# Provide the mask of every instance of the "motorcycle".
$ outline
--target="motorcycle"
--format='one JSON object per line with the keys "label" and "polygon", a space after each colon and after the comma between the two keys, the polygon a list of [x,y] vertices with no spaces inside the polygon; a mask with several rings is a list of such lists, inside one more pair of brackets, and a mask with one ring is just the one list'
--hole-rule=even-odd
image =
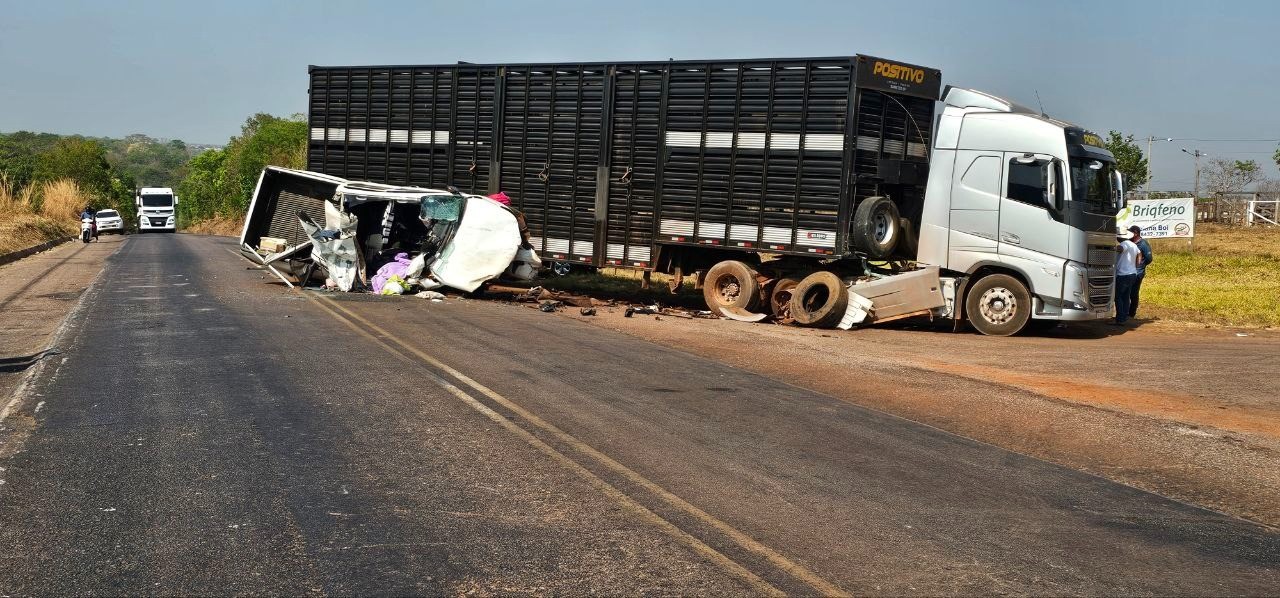
{"label": "motorcycle", "polygon": [[89,243],[93,237],[95,222],[93,218],[81,218],[81,230],[80,234],[81,240],[85,243]]}

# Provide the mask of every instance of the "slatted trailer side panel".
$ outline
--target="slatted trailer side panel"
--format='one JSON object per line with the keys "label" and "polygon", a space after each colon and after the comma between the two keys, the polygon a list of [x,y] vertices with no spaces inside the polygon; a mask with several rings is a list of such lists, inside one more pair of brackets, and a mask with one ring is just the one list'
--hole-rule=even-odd
{"label": "slatted trailer side panel", "polygon": [[667,72],[664,65],[631,64],[617,66],[613,77],[612,108],[608,155],[606,245],[603,261],[604,265],[643,268],[651,267],[656,208],[658,163],[661,150],[663,105]]}
{"label": "slatted trailer side panel", "polygon": [[906,217],[918,219],[939,80],[939,72],[857,55],[851,58],[602,64],[476,65],[381,67],[311,67],[309,169],[347,178],[426,186],[454,185],[471,193],[506,191],[523,212],[543,258],[587,264],[651,268],[659,245],[730,248],[822,257],[849,255],[849,224],[857,202],[871,195],[891,194]]}
{"label": "slatted trailer side panel", "polygon": [[846,198],[843,176],[844,142],[853,67],[851,59],[824,61],[758,61],[672,66],[667,101],[659,241],[668,244],[727,246],[792,253],[834,255],[841,232],[839,207]]}
{"label": "slatted trailer side panel", "polygon": [[561,65],[521,65],[504,67],[501,134],[501,177],[499,187],[513,197],[513,205],[523,211],[536,249],[546,258],[597,265],[595,257],[597,168],[600,162],[606,70],[603,66]]}
{"label": "slatted trailer side panel", "polygon": [[452,184],[467,192],[481,193],[488,190],[494,131],[494,91],[497,68],[431,67],[395,67],[379,68],[313,67],[311,71],[308,160],[308,169],[355,180],[438,187]]}

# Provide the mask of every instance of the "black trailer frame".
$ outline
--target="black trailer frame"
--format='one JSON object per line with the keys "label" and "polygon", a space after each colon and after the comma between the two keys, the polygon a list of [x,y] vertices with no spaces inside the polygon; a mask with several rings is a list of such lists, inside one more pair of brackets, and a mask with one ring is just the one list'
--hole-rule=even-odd
{"label": "black trailer frame", "polygon": [[430,187],[452,185],[470,193],[506,192],[525,215],[536,248],[545,259],[589,265],[669,270],[674,266],[698,267],[733,250],[833,259],[853,256],[849,229],[856,205],[868,196],[888,195],[918,228],[941,73],[937,70],[861,55],[851,57],[645,62],[336,67],[310,67],[308,169],[349,179]]}

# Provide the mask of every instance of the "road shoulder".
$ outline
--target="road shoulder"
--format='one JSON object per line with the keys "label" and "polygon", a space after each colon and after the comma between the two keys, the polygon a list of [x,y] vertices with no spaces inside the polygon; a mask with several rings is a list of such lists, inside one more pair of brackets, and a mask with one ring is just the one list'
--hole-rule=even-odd
{"label": "road shoulder", "polygon": [[[95,284],[107,261],[128,239],[122,236],[103,236],[100,241],[88,244],[78,243],[65,243],[46,251],[0,266],[0,348],[0,425],[13,431],[21,427],[17,422],[5,421],[22,399],[21,393],[26,382],[36,376],[45,365],[64,351],[59,345],[65,338],[66,326],[74,312],[83,308],[85,295]],[[0,448],[0,454],[7,453],[14,443],[12,435]]]}
{"label": "road shoulder", "polygon": [[[1280,415],[1280,407],[1247,371],[1232,371],[1253,366],[1235,354],[1253,354],[1261,346],[1276,347],[1275,337],[1238,339],[1232,335],[1140,333],[1099,339],[1034,338],[1003,339],[917,330],[826,331],[721,321],[641,317],[627,318],[606,309],[594,318],[568,312],[559,315],[668,346],[970,438],[1270,526],[1280,526],[1280,472],[1274,467],[1280,456],[1280,440],[1266,416]],[[1151,380],[1106,365],[1119,354],[1150,367],[1171,359],[1184,379]],[[1104,358],[1087,369],[1063,370],[1069,360],[1091,355]],[[1214,371],[1197,369],[1196,354],[1214,358],[1203,366]],[[1144,383],[1126,388],[1126,378]],[[1075,370],[1076,378],[1060,374]]]}

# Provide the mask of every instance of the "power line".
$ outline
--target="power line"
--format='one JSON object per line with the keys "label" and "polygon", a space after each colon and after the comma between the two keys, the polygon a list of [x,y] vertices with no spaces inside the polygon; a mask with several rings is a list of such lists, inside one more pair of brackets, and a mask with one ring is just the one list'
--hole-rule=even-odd
{"label": "power line", "polygon": [[1259,138],[1245,139],[1247,138],[1238,138],[1234,139],[1228,138],[1170,138],[1175,141],[1187,141],[1210,142],[1263,142],[1280,143],[1280,139],[1274,138],[1269,138],[1265,139]]}

